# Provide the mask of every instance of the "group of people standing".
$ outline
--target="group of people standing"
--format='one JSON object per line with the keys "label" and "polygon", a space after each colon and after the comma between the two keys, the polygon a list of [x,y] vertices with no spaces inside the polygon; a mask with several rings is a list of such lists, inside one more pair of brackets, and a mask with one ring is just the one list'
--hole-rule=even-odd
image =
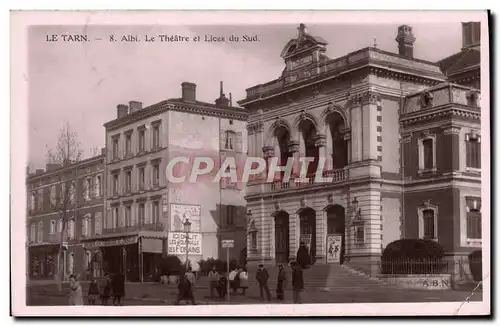
{"label": "group of people standing", "polygon": [[[301,265],[294,261],[289,264],[292,268],[292,279],[293,299],[294,303],[301,303],[301,298],[300,294],[304,288],[303,271]],[[259,285],[260,293],[260,297],[261,301],[264,301],[264,293],[268,301],[271,301],[271,296],[268,284],[269,274],[267,270],[262,263],[260,264],[256,274],[256,278]],[[287,283],[287,274],[283,264],[279,264],[278,269],[276,293],[276,298],[280,301],[284,301],[285,297],[285,290]]]}
{"label": "group of people standing", "polygon": [[[118,273],[112,276],[106,273],[103,278],[98,281],[96,279],[92,279],[89,286],[87,296],[89,305],[96,305],[99,298],[101,305],[108,305],[109,299],[113,298],[112,305],[122,305],[122,299],[125,294],[125,275]],[[70,290],[69,301],[69,305],[84,305],[82,285],[77,276],[72,274],[69,279],[69,286]]]}

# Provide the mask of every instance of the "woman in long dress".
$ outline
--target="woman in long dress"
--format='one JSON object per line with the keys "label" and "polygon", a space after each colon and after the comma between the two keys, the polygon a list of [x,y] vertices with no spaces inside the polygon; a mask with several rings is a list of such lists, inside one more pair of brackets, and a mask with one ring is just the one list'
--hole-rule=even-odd
{"label": "woman in long dress", "polygon": [[84,305],[83,300],[82,286],[75,275],[70,275],[69,283],[70,289],[69,305]]}

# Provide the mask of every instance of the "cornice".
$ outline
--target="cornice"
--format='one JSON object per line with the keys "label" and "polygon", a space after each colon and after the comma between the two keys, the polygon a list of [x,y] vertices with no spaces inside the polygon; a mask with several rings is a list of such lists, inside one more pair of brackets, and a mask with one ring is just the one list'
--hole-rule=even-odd
{"label": "cornice", "polygon": [[480,120],[481,115],[480,112],[475,112],[470,110],[460,109],[455,107],[450,107],[444,109],[429,111],[431,110],[427,110],[417,111],[419,114],[412,115],[407,117],[403,117],[399,120],[401,125],[406,126],[416,123],[428,121],[441,117],[449,117],[449,116],[466,118],[476,120]]}

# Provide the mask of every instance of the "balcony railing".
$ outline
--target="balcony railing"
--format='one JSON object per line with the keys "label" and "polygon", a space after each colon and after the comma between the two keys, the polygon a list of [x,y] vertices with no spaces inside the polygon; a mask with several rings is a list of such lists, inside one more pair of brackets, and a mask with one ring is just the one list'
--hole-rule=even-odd
{"label": "balcony railing", "polygon": [[139,224],[121,227],[106,229],[102,230],[104,234],[120,233],[134,232],[141,231],[165,231],[165,227],[164,224],[160,223],[150,223],[148,224]]}
{"label": "balcony railing", "polygon": [[348,171],[345,169],[338,169],[334,170],[326,171],[323,174],[323,178],[331,178],[332,180],[328,182],[316,182],[314,173],[307,176],[308,180],[306,181],[302,181],[297,178],[292,178],[287,182],[280,180],[276,180],[272,182],[266,184],[266,191],[271,191],[287,189],[294,188],[298,188],[307,187],[318,184],[333,183],[342,182],[348,179]]}

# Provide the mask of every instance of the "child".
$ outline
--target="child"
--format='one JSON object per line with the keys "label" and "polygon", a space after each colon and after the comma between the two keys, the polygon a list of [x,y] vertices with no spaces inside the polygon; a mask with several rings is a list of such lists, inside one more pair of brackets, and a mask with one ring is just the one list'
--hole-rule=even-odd
{"label": "child", "polygon": [[98,297],[99,297],[99,291],[97,281],[94,279],[92,279],[88,291],[88,299],[89,305],[95,305]]}

